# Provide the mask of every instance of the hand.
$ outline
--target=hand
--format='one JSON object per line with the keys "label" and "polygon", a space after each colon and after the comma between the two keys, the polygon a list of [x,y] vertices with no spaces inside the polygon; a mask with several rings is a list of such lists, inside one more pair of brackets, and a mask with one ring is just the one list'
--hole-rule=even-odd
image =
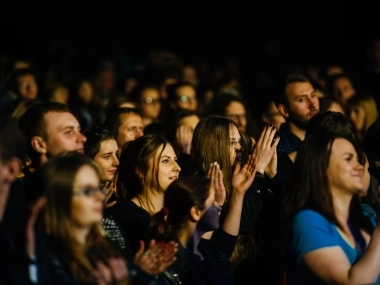
{"label": "hand", "polygon": [[176,135],[177,142],[181,149],[182,153],[189,154],[191,154],[191,145],[193,134],[193,130],[191,127],[183,125],[182,125],[178,127],[177,126]]}
{"label": "hand", "polygon": [[38,215],[40,211],[44,206],[46,202],[46,198],[44,197],[39,197],[36,201],[30,208],[30,214],[26,222],[26,253],[29,258],[33,258],[35,255],[35,224],[38,217]]}
{"label": "hand", "polygon": [[156,275],[162,272],[169,266],[174,263],[176,259],[175,255],[178,250],[178,243],[171,241],[167,243],[162,242],[157,244],[155,240],[151,240],[148,249],[144,249],[144,242],[140,240],[140,246],[134,257],[134,263],[144,271],[152,275]]}
{"label": "hand", "polygon": [[256,171],[257,160],[256,159],[254,153],[253,155],[249,155],[248,159],[244,166],[243,165],[242,169],[240,163],[236,164],[232,179],[232,184],[233,190],[240,194],[245,194],[245,193],[251,185],[253,182]]}
{"label": "hand", "polygon": [[[263,174],[265,173],[265,170],[271,162],[271,168],[272,174],[276,175],[277,169],[277,156],[272,160],[278,143],[280,138],[273,139],[276,132],[276,129],[271,125],[266,126],[260,136],[259,140],[258,140],[254,149],[254,153],[257,159],[257,171]],[[276,169],[272,169],[274,167]]]}
{"label": "hand", "polygon": [[126,261],[122,258],[110,258],[108,261],[108,266],[106,265],[102,262],[97,262],[97,270],[93,275],[96,280],[96,284],[100,285],[113,284],[117,284],[121,281],[126,279],[128,276],[128,271]]}
{"label": "hand", "polygon": [[[264,171],[265,175],[271,179],[277,174],[277,150],[275,147],[274,153],[270,162],[267,167],[266,167]],[[275,138],[276,142],[275,140],[276,145],[276,147],[279,141],[279,138]]]}
{"label": "hand", "polygon": [[217,204],[221,206],[224,204],[226,197],[226,190],[223,181],[223,174],[218,163],[216,162],[215,162],[210,165],[207,175],[207,178],[210,179],[210,187],[213,187],[215,190],[215,200]]}
{"label": "hand", "polygon": [[113,193],[115,193],[115,183],[112,181],[107,181],[104,186],[105,190],[106,188],[105,199],[105,207],[107,208],[111,207],[116,204],[117,201],[113,201],[113,202],[107,204],[108,200],[109,200]]}

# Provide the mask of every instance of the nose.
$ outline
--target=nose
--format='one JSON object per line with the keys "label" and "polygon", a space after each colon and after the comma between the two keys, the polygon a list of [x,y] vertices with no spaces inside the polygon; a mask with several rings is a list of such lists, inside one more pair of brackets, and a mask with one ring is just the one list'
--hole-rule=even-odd
{"label": "nose", "polygon": [[143,136],[143,130],[139,129],[138,129],[136,130],[135,131],[135,138],[133,139],[137,139],[139,137]]}
{"label": "nose", "polygon": [[119,161],[116,155],[114,156],[113,157],[113,161],[112,165],[114,166],[118,166],[119,165]]}
{"label": "nose", "polygon": [[78,132],[77,141],[84,143],[88,140],[87,139],[80,131]]}
{"label": "nose", "polygon": [[241,142],[237,142],[235,148],[235,149],[240,151],[242,149]]}
{"label": "nose", "polygon": [[174,167],[173,171],[178,172],[182,171],[181,170],[181,168],[175,160],[174,162]]}

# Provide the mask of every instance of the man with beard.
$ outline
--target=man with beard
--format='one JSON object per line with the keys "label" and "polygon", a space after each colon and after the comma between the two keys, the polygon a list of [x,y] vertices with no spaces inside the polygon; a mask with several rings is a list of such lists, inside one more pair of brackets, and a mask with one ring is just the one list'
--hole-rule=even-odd
{"label": "man with beard", "polygon": [[280,140],[277,149],[277,154],[288,154],[294,151],[297,151],[302,140],[304,140],[307,124],[312,117],[319,112],[319,102],[314,88],[308,78],[300,74],[290,74],[286,77],[284,86],[282,90],[276,94],[275,103],[280,114],[286,119],[286,123],[282,124],[278,133]]}

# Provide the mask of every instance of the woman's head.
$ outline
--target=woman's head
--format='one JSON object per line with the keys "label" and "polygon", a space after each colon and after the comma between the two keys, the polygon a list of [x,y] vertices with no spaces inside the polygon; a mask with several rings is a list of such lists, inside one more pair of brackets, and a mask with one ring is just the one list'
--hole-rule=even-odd
{"label": "woman's head", "polygon": [[294,168],[294,172],[292,182],[289,188],[287,205],[288,203],[288,213],[294,213],[304,208],[311,208],[318,211],[331,221],[338,224],[334,214],[333,201],[333,196],[335,197],[344,195],[349,196],[357,196],[364,186],[362,179],[365,159],[352,137],[339,134],[328,133],[324,134],[319,133],[311,135],[304,140],[298,152]]}
{"label": "woman's head", "polygon": [[219,116],[210,116],[199,121],[194,131],[192,143],[193,160],[196,168],[206,173],[211,163],[216,162],[220,165],[224,178],[224,182],[228,190],[227,191],[231,190],[232,168],[235,162],[240,161],[245,162],[246,156],[247,145],[244,137],[240,133],[235,123],[231,120],[227,118]]}
{"label": "woman's head", "polygon": [[44,194],[46,195],[47,201],[44,212],[45,230],[49,236],[58,240],[75,240],[73,230],[87,228],[100,234],[100,223],[102,219],[103,205],[104,195],[100,188],[100,182],[98,168],[91,159],[82,154],[75,152],[70,152],[61,154],[53,158],[40,169],[38,174],[39,182]]}
{"label": "woman's head", "polygon": [[152,120],[157,120],[160,114],[161,110],[161,102],[160,93],[158,87],[151,85],[141,85],[143,86],[138,86],[132,91],[131,98],[136,104],[140,112],[140,115],[144,118],[148,118]]}
{"label": "woman's head", "polygon": [[129,200],[144,192],[146,190],[156,191],[160,193],[166,190],[170,183],[177,179],[181,169],[176,161],[176,156],[172,147],[166,140],[159,136],[151,135],[147,135],[138,138],[134,141],[130,141],[124,145],[120,158],[120,163],[117,181],[118,198],[119,197],[125,200]]}
{"label": "woman's head", "polygon": [[376,121],[378,114],[377,107],[374,99],[370,96],[367,95],[355,96],[346,101],[346,112],[357,132],[363,136],[359,139],[362,139],[366,131],[370,125]]}
{"label": "woman's head", "polygon": [[92,127],[85,130],[84,135],[86,136],[87,140],[84,145],[84,153],[89,157],[95,161],[102,169],[102,173],[101,177],[103,182],[112,180],[117,170],[119,164],[118,155],[118,146],[115,138],[113,134],[104,127]]}

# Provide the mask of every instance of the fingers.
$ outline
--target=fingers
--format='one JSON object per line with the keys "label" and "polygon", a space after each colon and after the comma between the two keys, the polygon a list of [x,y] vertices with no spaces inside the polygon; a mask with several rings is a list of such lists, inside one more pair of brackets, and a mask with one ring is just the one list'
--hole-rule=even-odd
{"label": "fingers", "polygon": [[125,279],[128,275],[127,265],[125,260],[122,258],[111,258],[109,261],[109,265],[111,269],[114,279],[114,280],[119,281]]}
{"label": "fingers", "polygon": [[113,202],[105,204],[105,207],[106,209],[111,207],[115,205],[117,202],[118,201],[113,201]]}

